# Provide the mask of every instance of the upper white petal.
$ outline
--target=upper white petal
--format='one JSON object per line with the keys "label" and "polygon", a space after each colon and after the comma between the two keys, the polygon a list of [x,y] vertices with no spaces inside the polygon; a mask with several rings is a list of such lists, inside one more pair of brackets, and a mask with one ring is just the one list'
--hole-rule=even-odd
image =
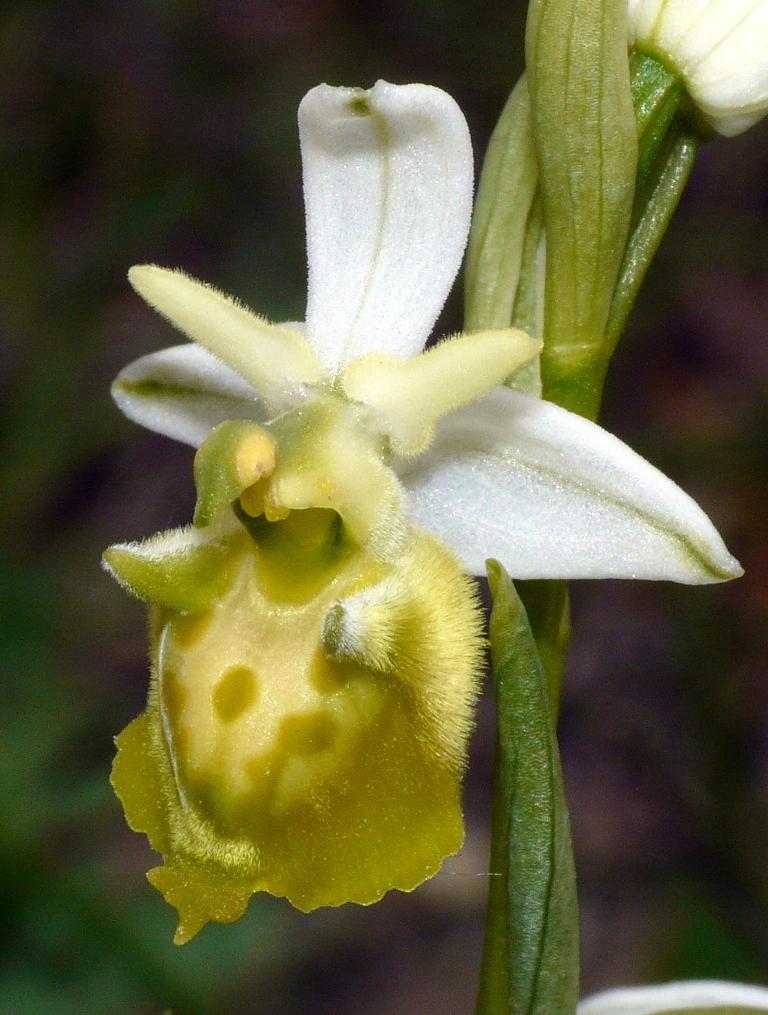
{"label": "upper white petal", "polygon": [[748,128],[768,112],[768,0],[629,0],[630,40],[650,48],[666,59],[681,74],[692,97],[719,133],[731,136]]}
{"label": "upper white petal", "polygon": [[577,1015],[658,1015],[662,1013],[722,1007],[751,1012],[768,1011],[768,990],[759,987],[718,981],[691,981],[666,984],[661,986],[619,989],[605,992],[583,1001],[578,1006]]}
{"label": "upper white petal", "polygon": [[238,374],[200,346],[185,344],[168,348],[139,358],[125,367],[113,383],[112,394],[117,405],[129,419],[149,429],[196,447],[204,441],[214,426],[227,419],[248,418],[262,420],[267,417],[266,409],[258,400],[255,390]]}
{"label": "upper white petal", "polygon": [[429,336],[458,270],[468,235],[471,214],[473,168],[470,138],[464,117],[452,98],[437,88],[418,84],[399,86],[380,81],[370,90],[317,86],[304,97],[299,108],[299,129],[303,162],[309,276],[306,333],[327,368],[335,373],[348,359],[378,351],[407,358],[420,350]]}
{"label": "upper white petal", "polygon": [[423,457],[397,467],[410,496],[414,521],[445,539],[473,573],[482,573],[486,557],[497,556],[516,578],[598,578],[609,577],[665,579],[694,584],[723,580],[743,573],[710,522],[694,501],[648,462],[598,426],[553,404],[500,387],[441,421],[434,444]]}

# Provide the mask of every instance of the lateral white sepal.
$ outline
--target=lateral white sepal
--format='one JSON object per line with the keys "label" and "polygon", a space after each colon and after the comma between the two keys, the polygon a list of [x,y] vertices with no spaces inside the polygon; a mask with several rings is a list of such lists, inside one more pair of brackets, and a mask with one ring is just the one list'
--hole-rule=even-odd
{"label": "lateral white sepal", "polygon": [[409,495],[414,521],[439,535],[463,560],[470,573],[481,574],[487,556],[501,559],[515,578],[627,578],[666,579],[694,585],[738,577],[743,572],[704,513],[680,488],[632,450],[597,425],[550,403],[499,387],[479,401],[442,420],[428,453],[396,469]]}
{"label": "lateral white sepal", "polygon": [[151,430],[196,447],[201,444],[216,425],[225,420],[246,418],[262,421],[268,417],[266,407],[260,402],[254,389],[238,374],[199,345],[183,344],[140,357],[125,367],[113,382],[111,393],[116,404],[129,419]]}

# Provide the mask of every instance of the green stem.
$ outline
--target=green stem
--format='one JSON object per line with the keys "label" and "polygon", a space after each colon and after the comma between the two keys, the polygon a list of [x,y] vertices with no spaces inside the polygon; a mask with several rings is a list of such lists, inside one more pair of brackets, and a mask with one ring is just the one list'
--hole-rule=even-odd
{"label": "green stem", "polygon": [[606,348],[612,353],[621,335],[643,281],[676,209],[695,162],[699,143],[696,137],[683,128],[676,132],[669,143],[668,152],[638,222],[630,236],[618,281],[612,300],[606,332]]}
{"label": "green stem", "polygon": [[[576,407],[585,416],[596,420],[601,405],[604,380],[609,361],[623,330],[645,276],[682,195],[698,151],[698,139],[677,115],[683,93],[682,87],[672,73],[655,59],[635,52],[631,60],[631,82],[639,135],[639,160],[632,229],[611,303],[602,355],[576,374],[564,374],[549,383],[549,399],[565,407]],[[529,614],[538,649],[550,682],[553,716],[558,713],[561,680],[569,639],[568,593],[566,583],[556,581],[518,582],[519,592]]]}
{"label": "green stem", "polygon": [[[498,572],[489,570],[494,596],[491,632],[497,700],[497,751],[492,800],[491,873],[477,1015],[563,1015],[574,1011],[578,976],[578,920],[570,841],[555,735],[563,670],[570,634],[568,588],[563,581],[533,581],[517,583],[522,606],[516,607]],[[553,287],[557,232],[547,220],[547,343],[542,359],[544,394],[551,401],[593,420],[598,416],[609,361],[649,266],[678,203],[694,162],[698,142],[680,107],[685,93],[675,76],[658,60],[635,52],[630,67],[632,100],[637,124],[637,156],[634,197],[625,205],[626,246],[605,303],[599,332],[583,329],[583,340],[555,327],[562,308]],[[541,249],[545,208],[539,191],[530,205],[512,310],[512,322],[534,334],[541,332],[542,307]],[[574,291],[579,296],[579,260],[592,249],[582,241],[594,216],[579,217],[580,205],[565,217],[575,246]],[[582,311],[588,317],[601,296],[594,287],[584,296]],[[592,237],[596,252],[617,250],[603,235]],[[499,594],[506,597],[506,633],[499,634],[502,612]],[[528,376],[510,382],[531,391]],[[556,178],[557,159],[549,161],[549,177]],[[617,191],[611,198],[621,205],[619,165]],[[611,273],[607,260],[601,278],[605,285]],[[505,638],[507,648],[502,659],[498,651]],[[515,223],[519,245],[520,209]],[[541,975],[551,961],[551,973]],[[606,196],[598,194],[601,209]]]}
{"label": "green stem", "polygon": [[[512,309],[511,324],[536,338],[541,339],[543,331],[544,252],[544,233],[543,210],[540,193],[536,192],[532,202],[525,230],[519,276]],[[518,370],[506,382],[508,387],[526,394],[541,396],[541,379],[540,360],[538,356]]]}
{"label": "green stem", "polygon": [[543,367],[544,396],[547,400],[589,420],[595,421],[599,414],[608,362],[599,349],[593,353],[582,357],[582,361],[577,369],[547,374]]}
{"label": "green stem", "polygon": [[[684,90],[679,78],[656,59],[635,50],[630,59],[630,84],[637,125],[639,143],[637,177],[638,185],[644,181],[654,164],[684,95]],[[636,187],[635,202],[635,213],[643,204],[642,200],[638,200],[638,187]]]}

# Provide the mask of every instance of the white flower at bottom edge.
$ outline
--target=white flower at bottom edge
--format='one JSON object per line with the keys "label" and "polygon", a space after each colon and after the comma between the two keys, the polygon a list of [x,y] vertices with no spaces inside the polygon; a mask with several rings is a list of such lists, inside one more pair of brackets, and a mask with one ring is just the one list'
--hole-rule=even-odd
{"label": "white flower at bottom edge", "polygon": [[682,1012],[697,1013],[704,1015],[747,1015],[768,1010],[768,990],[761,987],[718,981],[689,981],[655,986],[610,990],[580,1002],[576,1015],[677,1015]]}
{"label": "white flower at bottom edge", "polygon": [[768,113],[768,0],[629,0],[629,42],[666,61],[682,78],[691,97],[714,128],[724,136],[733,136],[746,130]]}
{"label": "white flower at bottom edge", "polygon": [[310,282],[305,324],[273,325],[215,290],[178,272],[147,265],[130,270],[130,281],[141,295],[194,342],[142,357],[122,371],[112,389],[118,405],[132,420],[197,447],[195,526],[109,549],[104,563],[121,583],[152,606],[153,681],[147,711],[121,734],[113,779],[132,827],[145,832],[167,861],[150,879],[180,911],[179,941],[187,940],[208,920],[236,920],[255,890],[284,895],[301,908],[377,900],[386,889],[416,887],[462,844],[459,788],[483,658],[480,613],[466,574],[478,574],[493,554],[518,578],[632,577],[707,584],[742,573],[702,510],[671,481],[596,424],[502,386],[507,377],[539,351],[536,342],[512,329],[457,336],[421,353],[458,270],[470,225],[473,159],[466,122],[452,98],[433,87],[379,83],[369,91],[319,86],[299,106]]}

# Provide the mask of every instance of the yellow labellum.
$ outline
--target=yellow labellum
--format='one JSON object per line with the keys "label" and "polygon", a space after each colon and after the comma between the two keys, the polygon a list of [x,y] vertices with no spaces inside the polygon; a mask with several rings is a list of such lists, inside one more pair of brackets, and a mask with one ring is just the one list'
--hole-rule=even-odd
{"label": "yellow labellum", "polygon": [[411,890],[436,871],[444,858],[462,846],[460,782],[481,651],[479,611],[469,583],[450,552],[423,531],[411,529],[406,550],[389,564],[373,558],[346,537],[336,511],[295,511],[283,522],[256,521],[255,539],[244,528],[231,539],[227,588],[203,611],[189,614],[161,607],[154,611],[152,687],[147,710],[121,734],[112,780],[132,828],[145,832],[166,863],[150,872],[150,880],[179,911],[178,944],[190,939],[207,921],[233,921],[242,914],[252,893],[262,890],[286,897],[302,911],[345,902],[372,903],[389,889]]}

